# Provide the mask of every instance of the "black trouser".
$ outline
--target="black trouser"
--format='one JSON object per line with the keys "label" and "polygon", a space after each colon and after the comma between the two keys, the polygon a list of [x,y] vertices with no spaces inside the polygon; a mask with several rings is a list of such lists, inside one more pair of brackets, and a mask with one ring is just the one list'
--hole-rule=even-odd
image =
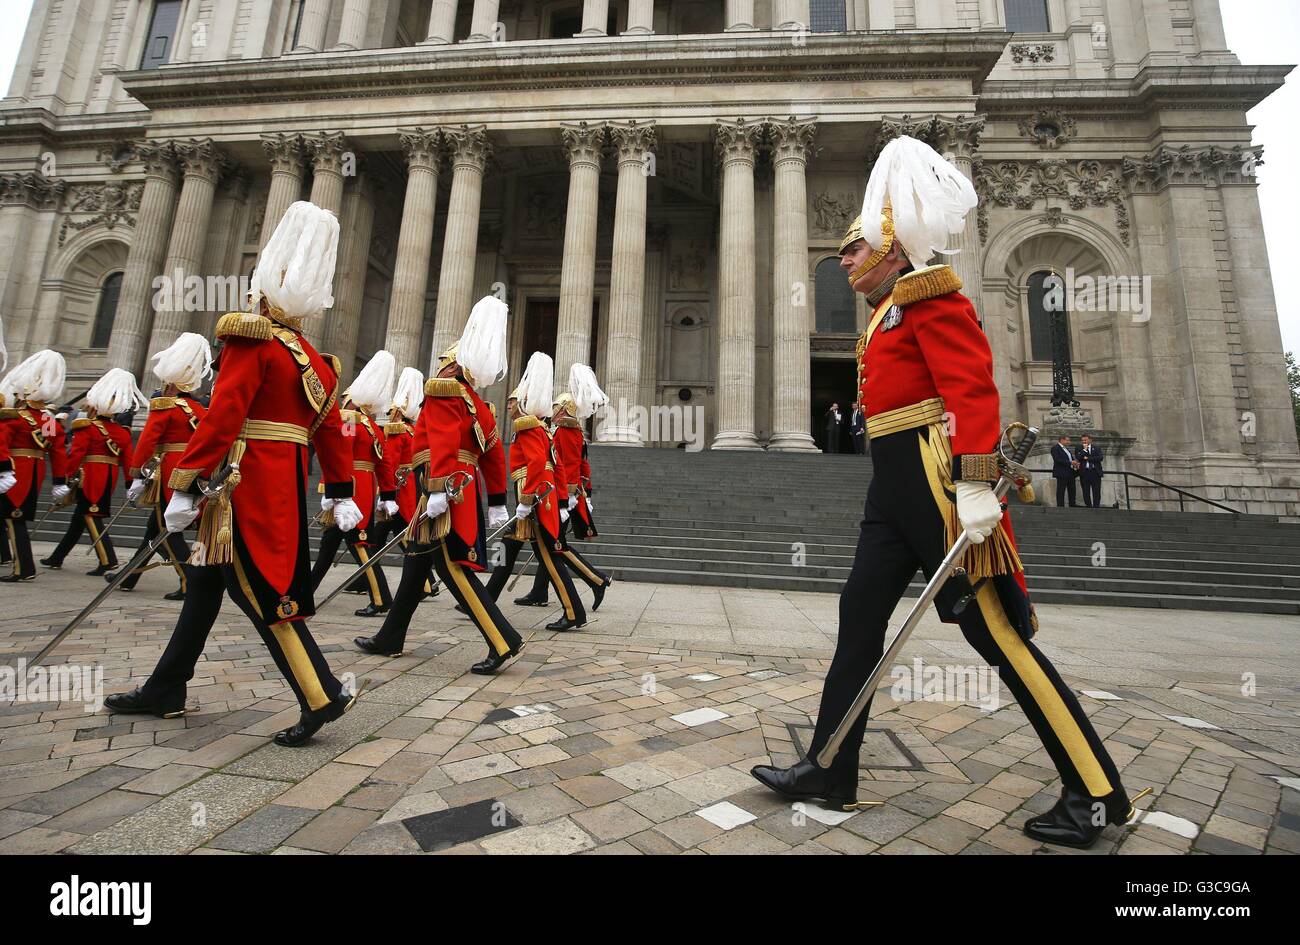
{"label": "black trouser", "polygon": [[[563,561],[570,571],[594,590],[607,584],[609,580],[607,576],[584,558],[568,541],[569,521],[564,521],[561,526],[561,540],[565,546],[565,550],[554,555],[556,562]],[[539,567],[529,596],[544,601],[547,597],[547,587],[550,581],[545,569],[541,567],[539,562]]]}
{"label": "black trouser", "polygon": [[141,688],[147,699],[155,705],[181,705],[185,699],[187,683],[194,677],[196,665],[221,608],[225,583],[221,567],[183,565],[186,575],[186,598],[166,649],[149,678]]}
{"label": "black trouser", "polygon": [[30,577],[36,574],[35,565],[30,538],[25,518],[6,518],[3,540],[6,549],[12,548],[12,553],[4,560],[13,562],[12,574],[19,577]]}
{"label": "black trouser", "polygon": [[[376,523],[369,533],[371,542],[376,550],[384,546],[399,532],[405,531],[408,526],[407,520],[399,514]],[[359,577],[348,585],[348,591],[368,592],[369,588],[363,577]],[[433,594],[434,586],[438,580],[431,567],[429,580],[426,581],[425,594]],[[407,542],[403,541],[398,547],[405,549]]]}
{"label": "black trouser", "polygon": [[114,547],[110,537],[100,533],[104,520],[88,512],[90,504],[79,491],[75,507],[66,532],[50,556],[55,565],[61,565],[68,554],[76,545],[85,531],[89,529],[90,537],[101,566],[114,566],[118,563]]}
{"label": "black trouser", "polygon": [[[879,437],[871,442],[873,471],[852,570],[840,597],[837,647],[827,675],[809,756],[819,752],[844,716],[882,654],[887,622],[919,566],[929,578],[946,554],[945,521],[952,501],[950,487],[943,493],[944,514],[930,480],[943,481],[942,467],[952,465],[946,438],[940,425]],[[1067,787],[1101,799],[1122,790],[1117,770],[1072,691],[1061,679],[1048,659],[1013,628],[992,581],[983,583],[974,602],[964,610],[958,622],[967,641],[988,664],[995,667],[1035,729]],[[855,778],[869,708],[851,727],[833,766],[842,777]],[[940,595],[941,612],[965,589],[953,580]]]}
{"label": "black trouser", "polygon": [[[186,575],[184,564],[189,558],[190,549],[181,532],[170,532],[156,553],[169,562],[179,576],[181,593],[186,591]],[[136,554],[151,544],[162,532],[165,528],[163,517],[164,507],[157,503],[148,519],[144,536]],[[145,561],[140,563],[134,573],[123,581],[121,587],[129,591],[137,585],[149,562]]]}
{"label": "black trouser", "polygon": [[1076,500],[1076,488],[1074,476],[1060,478],[1056,478],[1056,507],[1064,507],[1066,504],[1066,498],[1068,495],[1068,503],[1069,507],[1075,507],[1077,503]]}
{"label": "black trouser", "polygon": [[[578,595],[562,552],[552,552],[547,545],[545,537],[531,541],[531,546],[537,562],[537,573],[533,592],[537,594],[537,578],[542,581],[541,597],[546,595],[546,583],[553,587],[568,619],[581,623],[586,621],[585,608]],[[493,601],[497,601],[505,585],[513,572],[517,558],[524,543],[514,538],[505,538],[504,542],[506,553],[506,560],[503,565],[494,567],[487,585],[487,592]]]}
{"label": "black trouser", "polygon": [[[359,528],[345,534],[337,526],[326,527],[321,537],[317,558],[311,570],[312,590],[316,589],[332,566],[340,544],[346,539],[348,550],[358,567],[369,561],[369,552],[361,538]],[[391,603],[391,597],[381,563],[367,570],[358,580],[365,580],[372,604],[378,607],[388,607]]]}
{"label": "black trouser", "polygon": [[1080,476],[1083,489],[1083,498],[1085,506],[1092,508],[1100,508],[1100,499],[1101,473],[1083,472]]}
{"label": "black trouser", "polygon": [[428,550],[408,551],[404,557],[402,577],[391,607],[375,639],[386,651],[397,652],[403,647],[410,622],[423,595],[431,566],[478,628],[491,650],[499,655],[516,652],[523,640],[502,614],[473,573],[451,559],[445,541],[440,539]]}

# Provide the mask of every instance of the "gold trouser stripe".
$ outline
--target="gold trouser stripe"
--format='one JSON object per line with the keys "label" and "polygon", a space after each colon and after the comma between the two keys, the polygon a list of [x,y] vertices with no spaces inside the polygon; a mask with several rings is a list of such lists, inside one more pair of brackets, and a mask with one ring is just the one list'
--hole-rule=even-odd
{"label": "gold trouser stripe", "polygon": [[260,618],[264,619],[260,606],[248,580],[239,555],[235,550],[232,541],[232,562],[240,588],[254,610]]}
{"label": "gold trouser stripe", "polygon": [[19,552],[15,528],[13,520],[6,520],[7,529],[9,542],[12,554],[12,574],[17,577],[20,573]]}
{"label": "gold trouser stripe", "polygon": [[[375,572],[380,565],[376,565],[375,568],[368,569],[365,574],[369,586],[371,601],[376,606],[383,606],[383,602]],[[366,549],[360,545],[356,545],[355,550],[360,561],[363,566],[369,562],[369,556]]]}
{"label": "gold trouser stripe", "polygon": [[366,471],[371,473],[375,473],[375,463],[368,461],[354,460],[353,465],[354,471]]}
{"label": "gold trouser stripe", "polygon": [[94,517],[89,515],[84,516],[84,517],[91,535],[94,547],[99,561],[101,565],[106,565],[109,563],[106,551],[100,539],[100,534],[95,524]]}
{"label": "gold trouser stripe", "polygon": [[602,584],[603,580],[593,572],[575,552],[570,549],[563,552],[565,558],[569,561],[590,581],[596,584]]}
{"label": "gold trouser stripe", "polygon": [[576,620],[576,611],[570,598],[565,583],[562,579],[553,560],[544,535],[540,535],[534,544],[538,554],[546,568],[552,584],[555,588],[563,606],[566,617],[571,620]]}
{"label": "gold trouser stripe", "polygon": [[88,455],[83,458],[83,463],[96,463],[110,465],[118,465],[120,461],[117,457],[102,455]]}
{"label": "gold trouser stripe", "polygon": [[29,458],[41,460],[45,459],[46,455],[45,451],[25,448],[14,448],[9,451],[11,456]]}
{"label": "gold trouser stripe", "polygon": [[477,594],[461,565],[452,560],[445,540],[439,540],[440,549],[449,572],[463,596],[478,627],[498,655],[506,655],[509,651],[509,647]]}
{"label": "gold trouser stripe", "polygon": [[329,703],[314,667],[298,635],[291,622],[284,621],[271,624],[270,628],[288,663],[298,685],[312,710],[318,710]]}
{"label": "gold trouser stripe", "polygon": [[309,444],[309,429],[297,424],[265,420],[245,419],[239,436],[244,439],[292,442],[304,446]]}
{"label": "gold trouser stripe", "polygon": [[982,615],[993,639],[1025,686],[1066,751],[1078,774],[1093,797],[1104,797],[1114,790],[1077,722],[1021,637],[1010,625],[994,587],[987,583],[978,591],[977,599]]}
{"label": "gold trouser stripe", "polygon": [[925,426],[942,421],[944,412],[943,402],[941,398],[931,398],[918,403],[898,408],[867,418],[866,423],[868,437],[872,439],[909,429]]}

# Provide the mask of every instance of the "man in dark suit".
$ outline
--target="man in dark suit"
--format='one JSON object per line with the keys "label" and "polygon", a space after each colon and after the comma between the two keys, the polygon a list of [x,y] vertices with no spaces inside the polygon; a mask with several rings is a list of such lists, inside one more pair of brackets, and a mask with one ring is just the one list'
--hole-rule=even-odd
{"label": "man in dark suit", "polygon": [[832,404],[826,414],[824,427],[826,439],[825,453],[838,453],[843,419],[838,403]]}
{"label": "man in dark suit", "polygon": [[854,448],[854,452],[859,455],[866,455],[866,434],[865,415],[860,402],[855,400],[854,408],[851,418],[851,431]]}
{"label": "man in dark suit", "polygon": [[1100,447],[1093,443],[1090,436],[1082,435],[1081,444],[1075,452],[1075,458],[1083,488],[1084,504],[1090,508],[1100,508],[1100,487],[1103,474],[1103,452]]}
{"label": "man in dark suit", "polygon": [[1069,507],[1077,507],[1075,479],[1078,467],[1070,447],[1070,438],[1066,435],[1061,435],[1051,450],[1053,465],[1052,475],[1056,482],[1056,507],[1065,507],[1067,495]]}

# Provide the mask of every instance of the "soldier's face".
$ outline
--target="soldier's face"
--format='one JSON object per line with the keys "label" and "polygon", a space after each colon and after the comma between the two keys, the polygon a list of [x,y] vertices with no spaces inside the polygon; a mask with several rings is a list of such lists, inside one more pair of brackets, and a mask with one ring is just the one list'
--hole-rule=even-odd
{"label": "soldier's face", "polygon": [[443,378],[454,377],[458,371],[458,364],[453,361],[441,370],[439,372],[437,376]]}
{"label": "soldier's face", "polygon": [[[851,287],[856,293],[869,294],[903,266],[904,262],[900,247],[896,242],[884,259],[852,282]],[[841,268],[848,276],[857,270],[872,256],[873,250],[866,240],[860,239],[851,244],[840,257]]]}

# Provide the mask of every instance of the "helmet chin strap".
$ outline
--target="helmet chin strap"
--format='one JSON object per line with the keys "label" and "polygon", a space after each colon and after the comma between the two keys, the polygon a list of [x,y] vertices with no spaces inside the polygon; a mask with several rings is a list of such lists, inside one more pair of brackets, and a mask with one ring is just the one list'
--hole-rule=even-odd
{"label": "helmet chin strap", "polygon": [[872,269],[881,263],[890,252],[894,242],[894,230],[892,209],[887,203],[881,214],[881,225],[882,237],[881,246],[874,251],[863,264],[850,273],[849,280],[851,286]]}

